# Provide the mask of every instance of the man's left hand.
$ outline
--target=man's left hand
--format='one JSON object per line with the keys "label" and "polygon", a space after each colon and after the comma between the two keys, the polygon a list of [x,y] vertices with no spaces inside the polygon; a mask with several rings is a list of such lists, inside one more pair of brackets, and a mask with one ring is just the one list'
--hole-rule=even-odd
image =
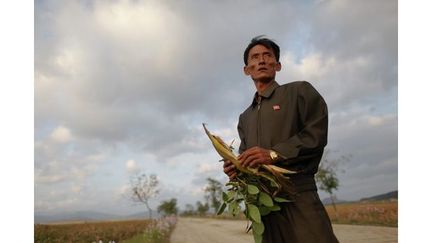
{"label": "man's left hand", "polygon": [[255,146],[243,152],[238,158],[240,162],[243,167],[255,167],[259,165],[260,164],[270,164],[274,163],[270,156],[270,150]]}

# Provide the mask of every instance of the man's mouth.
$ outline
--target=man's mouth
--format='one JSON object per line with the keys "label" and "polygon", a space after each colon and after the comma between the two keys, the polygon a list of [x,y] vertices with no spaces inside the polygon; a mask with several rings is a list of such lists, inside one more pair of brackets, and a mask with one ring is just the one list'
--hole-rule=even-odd
{"label": "man's mouth", "polygon": [[262,67],[264,68],[259,68],[258,71],[267,71],[267,68],[266,68]]}

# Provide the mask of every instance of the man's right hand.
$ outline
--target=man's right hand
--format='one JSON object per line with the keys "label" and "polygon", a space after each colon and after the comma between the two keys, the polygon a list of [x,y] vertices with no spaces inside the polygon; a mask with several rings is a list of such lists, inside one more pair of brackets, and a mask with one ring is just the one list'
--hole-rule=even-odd
{"label": "man's right hand", "polygon": [[224,166],[223,164],[224,172],[228,176],[230,180],[234,180],[235,179],[237,175],[237,171],[235,166],[232,162],[228,160],[224,160]]}

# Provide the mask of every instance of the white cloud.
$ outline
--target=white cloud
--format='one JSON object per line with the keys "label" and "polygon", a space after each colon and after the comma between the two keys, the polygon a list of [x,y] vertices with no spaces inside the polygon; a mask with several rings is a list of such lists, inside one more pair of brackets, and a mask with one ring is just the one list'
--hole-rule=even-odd
{"label": "white cloud", "polygon": [[221,164],[211,163],[213,164],[203,163],[199,165],[198,171],[199,173],[204,174],[208,173],[221,171]]}
{"label": "white cloud", "polygon": [[140,171],[140,169],[136,162],[136,161],[131,159],[131,160],[126,161],[126,168],[128,172],[129,173],[135,173]]}
{"label": "white cloud", "polygon": [[59,126],[55,128],[50,135],[50,138],[54,141],[60,143],[67,143],[71,141],[72,137],[70,130],[66,127],[62,126]]}

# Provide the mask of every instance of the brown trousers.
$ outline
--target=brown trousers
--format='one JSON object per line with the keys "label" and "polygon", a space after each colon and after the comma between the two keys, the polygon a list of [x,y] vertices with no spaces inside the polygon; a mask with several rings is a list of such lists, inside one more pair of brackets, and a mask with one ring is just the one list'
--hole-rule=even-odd
{"label": "brown trousers", "polygon": [[270,213],[270,214],[262,218],[265,226],[265,229],[263,237],[263,243],[338,243],[338,241],[334,234],[330,220],[321,201],[320,200],[316,190],[311,190],[298,193],[295,202],[283,203],[280,211]]}

